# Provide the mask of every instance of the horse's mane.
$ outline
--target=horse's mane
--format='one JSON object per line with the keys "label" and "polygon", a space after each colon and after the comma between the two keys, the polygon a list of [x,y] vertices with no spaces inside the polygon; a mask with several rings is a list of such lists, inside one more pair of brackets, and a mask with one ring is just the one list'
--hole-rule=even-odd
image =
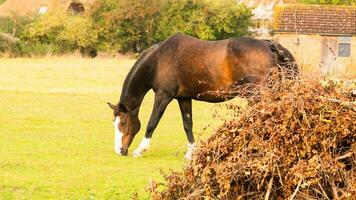
{"label": "horse's mane", "polygon": [[[122,88],[122,92],[121,95],[127,93],[128,86],[131,82],[132,81],[134,76],[138,70],[142,65],[152,54],[161,44],[163,42],[160,42],[156,44],[143,51],[142,53],[137,60],[134,65],[129,72],[128,75],[127,75]],[[121,98],[120,101],[121,103]]]}

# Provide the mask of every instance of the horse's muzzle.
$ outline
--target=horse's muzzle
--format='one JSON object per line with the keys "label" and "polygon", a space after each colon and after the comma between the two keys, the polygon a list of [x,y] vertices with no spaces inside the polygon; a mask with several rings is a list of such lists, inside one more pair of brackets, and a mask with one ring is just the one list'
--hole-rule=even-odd
{"label": "horse's muzzle", "polygon": [[121,148],[121,155],[123,156],[127,156],[128,154],[128,148],[123,149],[125,148]]}

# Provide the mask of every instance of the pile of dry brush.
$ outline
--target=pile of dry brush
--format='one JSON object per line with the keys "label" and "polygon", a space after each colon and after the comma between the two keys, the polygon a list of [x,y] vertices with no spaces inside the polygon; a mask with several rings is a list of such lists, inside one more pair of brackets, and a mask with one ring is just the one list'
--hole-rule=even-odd
{"label": "pile of dry brush", "polygon": [[[294,81],[286,80],[272,84],[262,89],[258,89],[258,94],[250,98],[251,104],[241,114],[238,118],[225,122],[210,138],[199,145],[192,160],[182,172],[171,172],[165,175],[165,183],[150,182],[151,198],[160,200],[165,199],[356,199],[356,104],[351,88],[355,86],[355,82],[345,88],[345,84],[328,81]],[[239,112],[238,106],[229,107]]]}

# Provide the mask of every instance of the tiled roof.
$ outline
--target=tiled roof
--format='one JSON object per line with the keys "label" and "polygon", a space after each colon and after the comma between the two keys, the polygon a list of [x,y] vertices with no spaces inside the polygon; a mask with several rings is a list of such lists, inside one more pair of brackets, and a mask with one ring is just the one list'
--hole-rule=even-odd
{"label": "tiled roof", "polygon": [[356,6],[333,6],[311,5],[286,5],[276,7],[274,11],[274,20],[273,27],[275,32],[319,33],[320,34],[339,34],[356,35]]}

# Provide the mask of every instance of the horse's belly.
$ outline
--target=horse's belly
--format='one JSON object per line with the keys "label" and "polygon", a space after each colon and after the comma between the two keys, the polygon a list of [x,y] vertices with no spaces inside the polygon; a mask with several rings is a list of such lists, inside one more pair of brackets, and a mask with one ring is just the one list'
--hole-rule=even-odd
{"label": "horse's belly", "polygon": [[221,102],[234,98],[236,95],[234,91],[232,89],[233,82],[231,81],[218,84],[210,81],[199,81],[192,83],[189,85],[181,84],[178,91],[177,96],[179,98],[190,98],[201,101],[212,102]]}
{"label": "horse's belly", "polygon": [[237,95],[223,95],[225,96],[220,95],[216,95],[212,94],[213,95],[205,94],[207,95],[202,94],[204,95],[200,95],[195,98],[192,98],[199,101],[202,101],[214,103],[223,102],[231,99],[235,97]]}

